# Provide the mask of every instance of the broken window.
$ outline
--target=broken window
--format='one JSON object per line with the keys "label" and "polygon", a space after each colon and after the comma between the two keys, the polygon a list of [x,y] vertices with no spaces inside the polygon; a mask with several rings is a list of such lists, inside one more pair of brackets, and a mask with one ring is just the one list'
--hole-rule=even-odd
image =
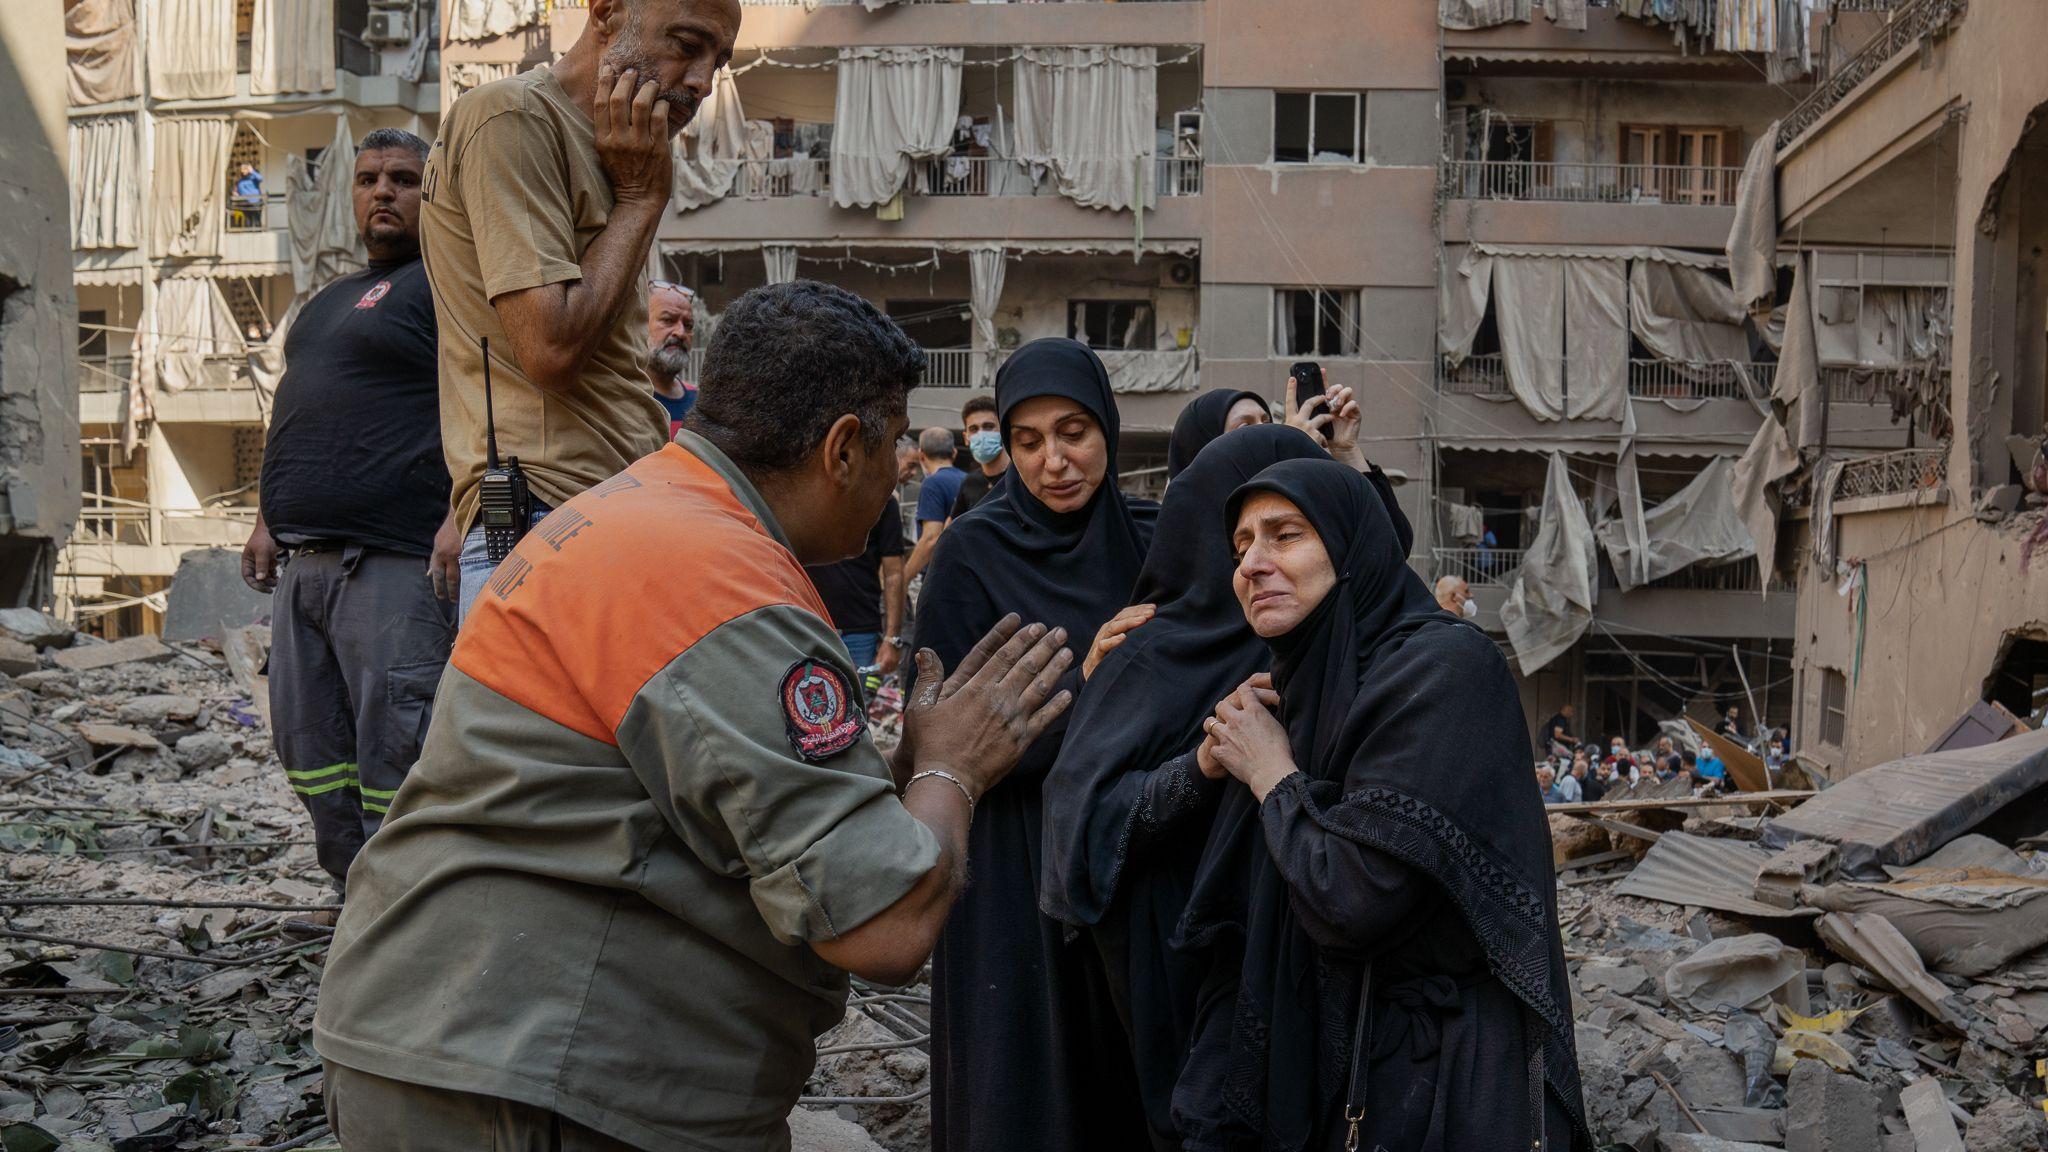
{"label": "broken window", "polygon": [[1083,342],[1092,348],[1110,350],[1146,350],[1155,347],[1155,312],[1152,302],[1141,300],[1073,300],[1069,302],[1068,338]]}
{"label": "broken window", "polygon": [[1821,742],[1838,748],[1844,744],[1846,736],[1846,714],[1848,694],[1847,678],[1840,672],[1833,669],[1823,669],[1820,735]]}
{"label": "broken window", "polygon": [[1275,354],[1281,356],[1356,356],[1359,344],[1359,293],[1357,289],[1284,288],[1275,290]]}
{"label": "broken window", "polygon": [[2012,637],[2008,641],[2003,657],[1986,683],[1985,699],[2000,705],[2012,716],[2028,722],[2030,727],[2039,727],[2048,716],[2048,640],[2026,637]]}
{"label": "broken window", "polygon": [[886,314],[919,346],[929,349],[964,349],[972,347],[970,304],[964,300],[915,299],[911,300],[888,300],[885,305]]}
{"label": "broken window", "polygon": [[1274,161],[1282,163],[1356,163],[1362,158],[1363,96],[1358,93],[1307,92],[1275,92]]}

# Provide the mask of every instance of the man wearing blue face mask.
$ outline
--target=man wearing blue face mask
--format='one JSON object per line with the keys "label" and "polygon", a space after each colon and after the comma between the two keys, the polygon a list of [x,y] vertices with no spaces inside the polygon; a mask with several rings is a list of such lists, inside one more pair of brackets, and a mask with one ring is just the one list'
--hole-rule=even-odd
{"label": "man wearing blue face mask", "polygon": [[977,505],[1009,468],[1009,459],[1003,446],[996,406],[991,396],[977,396],[968,400],[961,411],[968,450],[979,468],[968,473],[951,508],[950,517],[957,518]]}

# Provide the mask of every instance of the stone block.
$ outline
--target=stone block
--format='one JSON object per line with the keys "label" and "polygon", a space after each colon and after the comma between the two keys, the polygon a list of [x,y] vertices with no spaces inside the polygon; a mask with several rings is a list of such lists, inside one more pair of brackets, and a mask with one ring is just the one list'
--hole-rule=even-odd
{"label": "stone block", "polygon": [[0,635],[0,672],[10,676],[26,675],[37,671],[41,666],[36,648],[10,635]]}
{"label": "stone block", "polygon": [[1851,1075],[1834,1072],[1818,1061],[1802,1059],[1795,1064],[1788,1082],[1785,1152],[1864,1152],[1879,1145],[1881,1116],[1876,1094],[1867,1083]]}
{"label": "stone block", "polygon": [[0,633],[36,648],[69,646],[74,636],[74,630],[62,621],[37,609],[16,607],[0,609]]}
{"label": "stone block", "polygon": [[59,668],[74,672],[95,670],[132,662],[156,662],[170,659],[177,654],[154,636],[140,635],[109,643],[88,645],[61,650],[51,656]]}
{"label": "stone block", "polygon": [[272,596],[252,590],[241,577],[241,552],[220,547],[189,551],[182,557],[167,593],[167,603],[163,626],[163,638],[174,643],[186,643],[209,639],[219,641],[233,629],[268,620],[272,611]]}

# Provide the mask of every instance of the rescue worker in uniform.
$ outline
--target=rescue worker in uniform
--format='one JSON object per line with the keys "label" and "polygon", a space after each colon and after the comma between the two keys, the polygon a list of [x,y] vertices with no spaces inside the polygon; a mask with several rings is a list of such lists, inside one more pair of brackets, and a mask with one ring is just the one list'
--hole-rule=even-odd
{"label": "rescue worker in uniform", "polygon": [[896,480],[895,452],[924,354],[873,306],[837,288],[803,280],[754,290],[732,304],[709,346],[697,405],[675,441],[568,501],[531,530],[496,571],[458,637],[423,754],[356,866],[320,993],[314,1044],[326,1062],[327,1115],[348,1152],[458,1152],[529,1149],[773,1152],[789,1147],[786,1119],[814,1065],[814,1039],[844,1016],[848,971],[887,984],[914,977],[962,886],[972,806],[1069,703],[1055,684],[1072,662],[1062,630],[1005,619],[946,676],[932,652],[920,652],[893,774],[867,733],[851,660],[802,566],[857,554]]}

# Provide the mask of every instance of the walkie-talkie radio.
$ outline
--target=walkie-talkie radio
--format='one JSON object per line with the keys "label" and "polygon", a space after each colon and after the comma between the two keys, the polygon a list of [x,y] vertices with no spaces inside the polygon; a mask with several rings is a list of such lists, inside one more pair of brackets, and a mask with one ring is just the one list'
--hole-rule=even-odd
{"label": "walkie-talkie radio", "polygon": [[508,457],[501,466],[496,443],[488,344],[486,338],[480,338],[483,362],[483,379],[486,408],[487,461],[479,486],[479,516],[485,535],[484,540],[487,560],[494,566],[504,560],[527,531],[531,523],[532,495],[517,456]]}

